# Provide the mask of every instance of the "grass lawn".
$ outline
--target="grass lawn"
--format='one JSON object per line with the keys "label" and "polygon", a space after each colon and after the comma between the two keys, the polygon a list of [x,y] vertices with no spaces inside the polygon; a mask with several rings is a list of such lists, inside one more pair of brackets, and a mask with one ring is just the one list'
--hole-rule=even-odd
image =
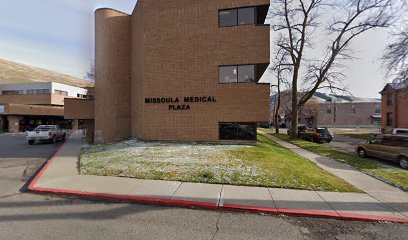
{"label": "grass lawn", "polygon": [[389,183],[402,189],[405,191],[408,191],[408,170],[405,170],[391,163],[386,163],[380,160],[372,158],[361,158],[356,154],[352,154],[339,151],[320,144],[315,143],[303,140],[295,139],[297,140],[290,139],[289,135],[272,133],[272,131],[268,130],[261,130],[281,139],[292,143],[300,147],[308,150],[320,155],[344,162],[355,168],[359,169],[361,171],[369,174],[379,179]]}
{"label": "grass lawn", "polygon": [[81,152],[80,167],[80,174],[127,177],[146,179],[169,180],[188,182],[196,182],[254,186],[274,187],[328,191],[359,192],[356,188],[339,178],[318,167],[313,163],[268,139],[262,136],[258,136],[259,143],[255,145],[221,145],[174,143],[161,143],[141,142],[137,140],[129,140],[115,144],[95,145],[83,148]]}

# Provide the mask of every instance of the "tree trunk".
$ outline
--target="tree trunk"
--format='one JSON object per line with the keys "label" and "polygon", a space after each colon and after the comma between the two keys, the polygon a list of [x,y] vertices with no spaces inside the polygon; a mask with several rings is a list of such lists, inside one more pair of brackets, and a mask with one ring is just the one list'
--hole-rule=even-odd
{"label": "tree trunk", "polygon": [[278,133],[279,133],[279,121],[278,123],[279,120],[278,115],[278,111],[276,111],[275,114],[274,118],[275,126],[275,132]]}
{"label": "tree trunk", "polygon": [[276,133],[280,134],[279,133],[279,113],[281,102],[281,96],[280,85],[280,81],[278,78],[278,83],[277,85],[278,89],[277,98],[277,102],[275,112],[274,118],[275,116],[274,122],[275,120],[275,125]]}
{"label": "tree trunk", "polygon": [[292,139],[294,139],[298,138],[298,117],[299,113],[298,108],[298,102],[297,85],[297,81],[294,81],[293,88],[292,86],[292,91],[291,116],[291,123],[290,134]]}
{"label": "tree trunk", "polygon": [[292,139],[294,139],[298,138],[298,120],[299,112],[297,108],[297,105],[296,107],[292,106],[291,119],[291,126],[290,133]]}

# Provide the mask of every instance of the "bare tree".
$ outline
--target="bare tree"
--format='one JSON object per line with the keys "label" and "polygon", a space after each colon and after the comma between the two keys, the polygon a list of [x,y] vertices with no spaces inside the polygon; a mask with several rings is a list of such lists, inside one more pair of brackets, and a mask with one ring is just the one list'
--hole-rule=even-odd
{"label": "bare tree", "polygon": [[383,57],[384,64],[387,70],[387,75],[392,77],[394,81],[399,82],[404,81],[408,79],[408,25],[399,32],[394,35],[394,41],[388,44],[387,48]]}
{"label": "bare tree", "polygon": [[[371,29],[388,27],[393,19],[390,10],[394,0],[340,0],[336,1],[324,0],[275,0],[273,4],[275,7],[275,23],[272,23],[272,27],[279,35],[276,47],[285,51],[290,55],[290,59],[292,64],[292,96],[291,137],[296,139],[299,112],[302,107],[315,93],[319,89],[326,88],[343,90],[337,85],[344,75],[340,72],[342,60],[352,59],[352,53],[350,45],[356,37]],[[321,19],[327,19],[330,12],[336,12],[336,19],[331,22],[326,28],[328,42],[326,43],[319,41],[313,36],[315,31],[323,25]],[[327,46],[322,58],[306,58],[306,49],[310,49],[316,45]],[[303,87],[301,96],[298,95],[300,83]],[[305,72],[303,77],[301,69]]]}
{"label": "bare tree", "polygon": [[290,73],[292,69],[292,63],[288,61],[288,56],[289,58],[288,52],[282,49],[279,49],[277,54],[275,55],[275,59],[273,63],[273,67],[270,70],[275,73],[277,84],[273,86],[277,87],[277,91],[274,108],[274,114],[273,112],[275,128],[276,133],[279,133],[279,118],[281,106],[281,102],[282,84],[286,83],[287,85],[287,78]]}
{"label": "bare tree", "polygon": [[95,73],[95,63],[93,62],[91,62],[90,67],[86,74],[86,78],[92,81],[95,81],[96,78]]}

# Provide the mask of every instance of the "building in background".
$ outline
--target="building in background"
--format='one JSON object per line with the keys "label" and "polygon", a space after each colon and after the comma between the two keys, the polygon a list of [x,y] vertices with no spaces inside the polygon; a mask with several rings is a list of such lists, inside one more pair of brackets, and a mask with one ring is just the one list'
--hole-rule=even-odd
{"label": "building in background", "polygon": [[26,130],[31,129],[41,124],[57,124],[62,127],[71,128],[71,121],[64,120],[64,109],[65,99],[70,98],[86,98],[87,93],[87,89],[72,86],[53,82],[39,82],[37,83],[27,83],[5,84],[0,84],[0,131],[13,133]]}
{"label": "building in background", "polygon": [[317,122],[317,126],[337,128],[381,128],[381,100],[373,98],[362,98],[347,96],[332,96],[324,102],[320,102],[318,105]]}
{"label": "building in background", "polygon": [[[302,124],[312,127],[350,128],[376,128],[380,129],[381,125],[381,100],[372,98],[362,98],[350,96],[332,95],[316,92],[313,97],[309,100],[301,110],[298,121]],[[287,126],[290,126],[291,92],[283,92],[281,97],[282,99],[282,108],[279,114],[284,116],[281,121],[286,123]],[[273,96],[271,99],[271,107],[274,108],[274,99],[277,98]]]}
{"label": "building in background", "polygon": [[256,140],[257,122],[269,122],[269,84],[258,83],[270,62],[270,27],[264,23],[269,9],[270,0],[203,0],[199,1],[183,0],[139,0],[131,16],[112,9],[97,9],[96,14],[96,73],[95,100],[70,101],[73,107],[66,107],[66,118],[84,120],[89,123],[88,132],[93,132],[95,143],[105,143],[118,141],[131,137],[147,140],[205,141]]}
{"label": "building in background", "polygon": [[408,128],[408,80],[397,83],[391,83],[387,84],[381,92],[382,98],[382,130],[385,132],[392,130],[394,128]]}

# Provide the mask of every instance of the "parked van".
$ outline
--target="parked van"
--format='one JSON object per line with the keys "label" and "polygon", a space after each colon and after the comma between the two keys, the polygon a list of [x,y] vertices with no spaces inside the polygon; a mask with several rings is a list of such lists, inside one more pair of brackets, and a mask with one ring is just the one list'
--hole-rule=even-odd
{"label": "parked van", "polygon": [[400,166],[405,169],[408,169],[408,136],[402,135],[378,135],[373,138],[365,143],[359,144],[357,145],[356,150],[359,156],[364,157],[370,156],[379,158],[399,163]]}

